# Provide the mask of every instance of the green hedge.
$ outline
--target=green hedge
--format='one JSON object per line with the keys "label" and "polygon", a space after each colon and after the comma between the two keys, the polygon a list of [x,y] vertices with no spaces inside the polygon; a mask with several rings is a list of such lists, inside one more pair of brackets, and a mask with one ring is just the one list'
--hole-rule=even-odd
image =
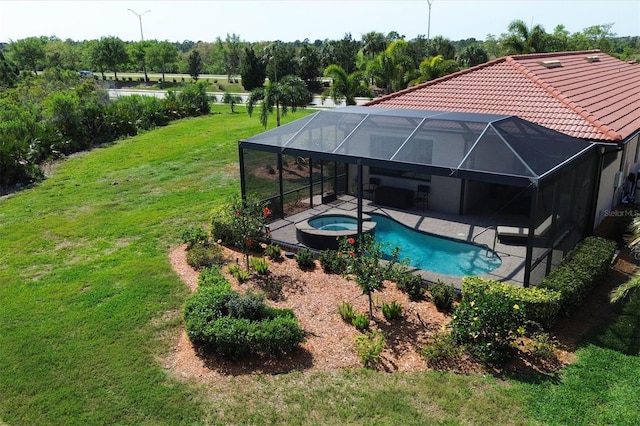
{"label": "green hedge", "polygon": [[539,287],[560,292],[560,308],[566,314],[570,314],[581,306],[586,296],[598,282],[605,278],[609,270],[616,248],[615,242],[598,237],[588,237],[580,243],[561,261],[560,265],[543,280]]}
{"label": "green hedge", "polygon": [[561,295],[559,291],[543,288],[535,287],[527,288],[514,286],[514,285],[474,276],[463,277],[463,287],[475,293],[481,290],[484,292],[495,294],[502,294],[513,300],[522,307],[528,320],[533,321],[547,328],[551,326],[555,320],[560,309],[560,303]]}
{"label": "green hedge", "polygon": [[225,357],[238,358],[253,355],[280,355],[292,350],[305,340],[305,333],[298,323],[292,311],[288,309],[276,309],[266,305],[262,296],[251,293],[242,295],[232,290],[231,286],[215,269],[204,272],[198,291],[188,298],[185,304],[184,315],[187,333],[193,343],[204,346],[212,352]]}

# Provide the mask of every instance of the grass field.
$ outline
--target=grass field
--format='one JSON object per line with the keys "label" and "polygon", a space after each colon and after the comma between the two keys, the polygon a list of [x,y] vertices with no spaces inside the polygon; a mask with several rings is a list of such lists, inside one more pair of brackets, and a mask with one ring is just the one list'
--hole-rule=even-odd
{"label": "grass field", "polygon": [[[167,250],[180,243],[179,236],[184,226],[207,223],[209,211],[238,192],[237,139],[262,131],[257,117],[249,118],[240,107],[241,114],[229,114],[228,106],[217,106],[215,115],[182,121],[64,161],[51,178],[35,187],[0,200],[0,424],[21,425],[121,424],[132,425],[226,424],[608,424],[640,424],[640,362],[639,357],[640,302],[638,298],[621,307],[620,315],[591,334],[578,353],[578,361],[556,377],[501,378],[431,372],[391,374],[359,370],[324,372],[298,372],[276,376],[226,377],[210,385],[177,380],[162,368],[162,362],[181,326],[181,310],[187,291],[170,268]],[[303,111],[286,118],[300,117]]]}

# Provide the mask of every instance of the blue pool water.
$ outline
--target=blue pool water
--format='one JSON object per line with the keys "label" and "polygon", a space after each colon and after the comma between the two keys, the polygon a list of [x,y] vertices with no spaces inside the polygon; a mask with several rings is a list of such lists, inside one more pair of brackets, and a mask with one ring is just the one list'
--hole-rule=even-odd
{"label": "blue pool water", "polygon": [[316,229],[323,230],[333,231],[352,230],[357,230],[357,219],[351,217],[340,215],[324,215],[326,216],[321,216],[308,220],[309,225]]}
{"label": "blue pool water", "polygon": [[501,259],[493,252],[482,247],[460,241],[448,239],[417,231],[405,226],[398,222],[385,216],[377,214],[372,214],[372,219],[377,223],[375,232],[376,240],[385,243],[389,252],[396,247],[400,247],[400,259],[410,258],[410,265],[420,269],[442,274],[459,276],[472,275],[481,275],[493,271],[501,265]]}

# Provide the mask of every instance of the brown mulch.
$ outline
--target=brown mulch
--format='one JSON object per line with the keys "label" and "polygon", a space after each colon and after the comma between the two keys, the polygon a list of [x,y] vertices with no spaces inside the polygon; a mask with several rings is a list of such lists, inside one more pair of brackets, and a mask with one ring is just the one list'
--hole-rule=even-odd
{"label": "brown mulch", "polygon": [[[355,283],[340,276],[324,274],[317,261],[313,271],[300,271],[295,260],[286,258],[279,262],[270,262],[270,274],[284,285],[282,290],[270,304],[275,307],[292,309],[308,337],[299,350],[282,359],[252,359],[240,361],[227,361],[200,352],[191,344],[183,328],[164,364],[166,368],[178,377],[207,381],[222,377],[256,374],[276,374],[294,371],[332,370],[361,367],[361,362],[354,348],[354,340],[360,333],[351,325],[344,322],[338,313],[337,305],[343,301],[351,302],[357,312],[368,313],[368,300]],[[439,312],[430,301],[413,302],[389,282],[381,291],[374,293],[375,309],[372,328],[382,331],[386,337],[386,345],[376,369],[383,371],[424,371],[430,369],[419,353],[419,348],[435,333],[443,329],[451,319],[447,314]],[[557,359],[549,363],[532,357],[522,349],[517,359],[498,371],[490,371],[498,374],[509,373],[524,374],[532,372],[553,373],[574,360],[577,341],[593,326],[608,316],[611,310],[607,297],[611,289],[628,278],[635,268],[635,262],[622,254],[614,266],[610,281],[595,291],[585,307],[573,317],[560,320],[552,333],[558,342]],[[198,273],[186,263],[185,245],[172,249],[169,255],[172,267],[191,291],[196,291]],[[391,323],[385,320],[379,307],[394,300],[403,305],[403,318]],[[467,373],[487,371],[482,365],[467,358],[446,369]],[[236,291],[260,290],[260,281],[253,279],[239,286],[232,276],[227,276]],[[242,255],[225,248],[230,259],[243,265]]]}

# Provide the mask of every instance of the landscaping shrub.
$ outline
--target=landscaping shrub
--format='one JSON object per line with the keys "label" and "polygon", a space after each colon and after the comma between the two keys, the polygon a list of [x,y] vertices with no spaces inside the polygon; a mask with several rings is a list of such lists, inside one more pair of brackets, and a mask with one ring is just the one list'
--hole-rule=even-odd
{"label": "landscaping shrub", "polygon": [[503,294],[514,300],[518,305],[522,307],[526,315],[527,320],[534,322],[545,328],[551,327],[555,321],[560,309],[560,292],[538,287],[533,287],[527,288],[514,286],[514,285],[474,276],[463,278],[463,283],[472,291],[479,291],[490,292],[498,294]]}
{"label": "landscaping shrub", "polygon": [[216,265],[223,265],[227,260],[225,257],[221,247],[217,245],[204,246],[202,245],[197,245],[187,251],[187,263],[195,269],[199,269]]}
{"label": "landscaping shrub", "polygon": [[338,310],[343,320],[349,323],[352,323],[354,318],[356,314],[351,303],[344,301],[338,305]]}
{"label": "landscaping shrub", "polygon": [[264,253],[269,259],[274,260],[281,260],[282,258],[282,250],[280,246],[276,244],[269,244],[266,248]]}
{"label": "landscaping shrub", "polygon": [[429,290],[434,304],[438,309],[443,311],[450,312],[452,308],[453,304],[455,300],[455,290],[453,284],[447,284],[439,280],[435,283],[429,285]]}
{"label": "landscaping shrub", "polygon": [[524,333],[525,316],[524,309],[507,293],[492,291],[488,287],[469,284],[465,279],[463,281],[462,301],[455,310],[451,324],[452,336],[456,343],[465,345],[470,352],[487,364],[501,364],[510,358],[513,350],[513,345],[518,335]]}
{"label": "landscaping shrub", "polygon": [[269,263],[264,258],[256,257],[252,257],[249,262],[251,268],[259,275],[266,275],[269,271]]}
{"label": "landscaping shrub", "polygon": [[322,268],[325,273],[332,274],[342,274],[345,270],[346,266],[346,262],[341,252],[334,250],[329,249],[321,252],[319,257],[319,261]]}
{"label": "landscaping shrub", "polygon": [[295,256],[296,261],[300,269],[305,270],[310,270],[315,268],[315,263],[313,255],[309,248],[303,248],[298,251]]}
{"label": "landscaping shrub", "polygon": [[421,276],[416,274],[411,273],[407,271],[407,272],[400,274],[396,277],[396,285],[399,290],[407,294],[411,301],[418,301],[423,299],[425,294],[425,287]]}
{"label": "landscaping shrub", "polygon": [[230,284],[222,274],[219,265],[212,265],[214,266],[202,268],[199,275],[198,280],[198,287],[217,286],[221,286],[231,288]]}
{"label": "landscaping shrub", "polygon": [[548,361],[557,361],[557,357],[555,351],[556,343],[552,337],[547,333],[537,333],[532,336],[530,342],[526,345],[532,356],[541,359]]}
{"label": "landscaping shrub", "polygon": [[189,227],[184,229],[182,233],[182,241],[187,244],[187,249],[191,249],[193,247],[197,245],[207,245],[209,236],[201,227]]}
{"label": "landscaping shrub", "polygon": [[615,242],[596,237],[588,237],[580,243],[560,262],[559,266],[546,277],[538,287],[553,290],[560,293],[560,308],[566,314],[570,314],[580,307],[589,291],[599,282],[605,278],[609,270],[611,261],[615,252],[616,246]]}
{"label": "landscaping shrub", "polygon": [[305,333],[299,325],[292,311],[287,309],[276,309],[267,306],[261,296],[251,293],[241,295],[233,291],[230,286],[219,285],[199,288],[197,292],[186,300],[184,314],[186,329],[190,340],[195,344],[201,345],[213,353],[225,357],[237,358],[253,355],[262,355],[271,356],[286,353],[298,346],[305,338]]}
{"label": "landscaping shrub", "polygon": [[352,320],[352,324],[360,331],[364,331],[368,330],[370,325],[370,321],[369,317],[365,314],[361,313],[359,313],[354,316]]}
{"label": "landscaping shrub", "polygon": [[230,265],[229,264],[228,271],[233,277],[237,279],[239,284],[241,284],[245,282],[249,279],[251,275],[250,271],[240,268],[238,264],[234,263]]}
{"label": "landscaping shrub", "polygon": [[212,215],[211,224],[211,236],[213,240],[227,246],[231,245],[238,239],[236,230],[233,226],[231,222],[227,217],[222,215],[221,212],[217,212]]}
{"label": "landscaping shrub", "polygon": [[355,348],[365,368],[373,367],[379,359],[384,348],[385,338],[382,332],[375,330],[366,333],[366,334],[355,337]]}
{"label": "landscaping shrub", "polygon": [[264,291],[267,298],[271,300],[278,300],[282,295],[283,284],[280,278],[272,276],[263,276],[259,283],[260,288]]}
{"label": "landscaping shrub", "polygon": [[426,345],[421,348],[420,353],[430,367],[438,369],[448,369],[450,366],[455,365],[462,355],[462,347],[457,344],[450,333],[440,332],[431,337],[426,344]]}
{"label": "landscaping shrub", "polygon": [[397,319],[402,316],[402,305],[396,301],[393,301],[389,304],[383,302],[381,308],[383,315],[387,320],[392,321]]}

